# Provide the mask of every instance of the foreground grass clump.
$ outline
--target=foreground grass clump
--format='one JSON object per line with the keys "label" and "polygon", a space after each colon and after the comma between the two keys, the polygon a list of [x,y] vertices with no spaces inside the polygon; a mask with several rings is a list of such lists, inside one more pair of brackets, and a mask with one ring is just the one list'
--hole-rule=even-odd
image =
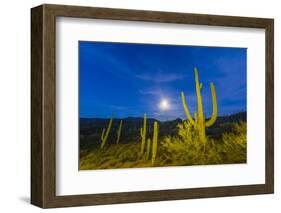
{"label": "foreground grass clump", "polygon": [[119,168],[150,167],[152,162],[139,157],[139,148],[140,150],[139,144],[135,144],[131,143],[132,144],[118,144],[120,145],[113,144],[109,146],[102,150],[98,149],[88,150],[81,152],[80,157],[80,169],[83,170],[100,169],[104,169],[111,168],[109,169]]}
{"label": "foreground grass clump", "polygon": [[[85,150],[82,150],[80,154],[80,170],[103,169],[126,168],[133,168],[171,166],[198,165],[223,164],[238,163],[246,163],[246,123],[242,122],[233,124],[232,131],[225,133],[218,139],[214,139],[207,137],[207,142],[204,144],[200,142],[197,128],[189,122],[185,121],[178,125],[178,131],[177,135],[160,138],[158,143],[157,156],[153,165],[147,155],[151,155],[151,152],[140,156],[141,142],[137,143],[120,144],[109,144],[102,149],[97,148]],[[149,152],[148,148],[145,152]]]}

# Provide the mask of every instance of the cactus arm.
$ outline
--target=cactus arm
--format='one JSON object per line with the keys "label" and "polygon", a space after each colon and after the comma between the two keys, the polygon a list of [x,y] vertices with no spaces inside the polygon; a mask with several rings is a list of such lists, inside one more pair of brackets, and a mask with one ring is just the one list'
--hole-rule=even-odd
{"label": "cactus arm", "polygon": [[153,139],[152,150],[152,166],[154,165],[156,157],[157,152],[157,148],[158,134],[158,124],[156,120],[154,123]]}
{"label": "cactus arm", "polygon": [[213,83],[210,83],[211,92],[212,96],[213,110],[211,118],[207,121],[206,120],[205,126],[208,127],[212,126],[215,122],[217,117],[217,112],[218,112],[217,108],[217,104],[216,93],[215,88]]}
{"label": "cactus arm", "polygon": [[100,149],[101,148],[102,149],[106,143],[110,130],[113,122],[113,116],[110,120],[106,131],[102,141]]}
{"label": "cactus arm", "polygon": [[117,132],[117,137],[116,144],[119,144],[120,136],[121,136],[122,126],[123,121],[121,119],[119,126],[119,128]]}
{"label": "cactus arm", "polygon": [[195,124],[194,120],[193,120],[191,115],[190,114],[186,103],[185,98],[184,92],[181,92],[182,104],[183,108],[187,118],[192,125],[196,125]]}
{"label": "cactus arm", "polygon": [[141,135],[142,139],[141,146],[141,156],[143,156],[145,146],[146,138],[146,113],[144,113],[144,117],[143,128],[141,130]]}
{"label": "cactus arm", "polygon": [[105,139],[104,138],[105,131],[104,127],[102,131],[101,140]]}

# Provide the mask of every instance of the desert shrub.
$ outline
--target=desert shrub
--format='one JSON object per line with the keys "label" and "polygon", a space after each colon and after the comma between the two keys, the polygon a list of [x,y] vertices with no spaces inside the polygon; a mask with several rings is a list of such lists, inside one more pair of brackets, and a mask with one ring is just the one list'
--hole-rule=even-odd
{"label": "desert shrub", "polygon": [[190,122],[184,121],[183,123],[178,125],[178,135],[173,137],[169,136],[164,138],[161,143],[162,149],[162,153],[166,153],[160,157],[162,161],[171,165],[198,165],[213,164],[236,163],[241,163],[246,161],[246,123],[239,123],[235,124],[232,132],[228,133],[224,133],[221,140],[215,140],[208,137],[206,144],[200,143],[197,129]]}
{"label": "desert shrub", "polygon": [[235,124],[232,132],[227,133],[223,133],[222,138],[222,143],[221,154],[224,163],[242,163],[246,162],[247,148],[247,142],[246,144],[247,138],[247,134],[246,123],[244,122],[240,122]]}
{"label": "desert shrub", "polygon": [[189,122],[185,121],[178,125],[178,135],[171,137],[172,136],[165,137],[161,143],[162,146],[166,155],[162,156],[164,162],[169,162],[173,165],[197,165],[213,163],[219,163],[219,157],[217,153],[216,147],[213,140],[208,140],[206,144],[200,143],[197,129]]}

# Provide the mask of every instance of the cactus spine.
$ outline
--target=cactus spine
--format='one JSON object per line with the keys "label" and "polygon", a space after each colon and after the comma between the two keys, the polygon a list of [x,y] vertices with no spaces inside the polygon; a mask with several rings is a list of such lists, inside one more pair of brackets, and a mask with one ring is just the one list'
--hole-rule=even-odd
{"label": "cactus spine", "polygon": [[116,144],[119,144],[120,137],[121,135],[122,125],[123,121],[121,119],[117,133],[117,137]]}
{"label": "cactus spine", "polygon": [[154,121],[154,125],[153,136],[152,151],[152,166],[154,165],[156,157],[157,151],[158,134],[158,129],[159,129],[157,121]]}
{"label": "cactus spine", "polygon": [[144,113],[144,117],[143,128],[140,129],[140,134],[142,139],[141,144],[141,156],[143,156],[144,152],[145,145],[146,139],[146,127],[147,129],[146,124],[147,119],[146,118],[146,113]]}
{"label": "cactus spine", "polygon": [[113,115],[109,122],[108,126],[106,130],[106,133],[104,128],[102,134],[101,138],[102,142],[101,141],[101,146],[100,148],[102,149],[106,143],[110,130],[113,122]]}
{"label": "cactus spine", "polygon": [[213,83],[211,81],[210,85],[212,97],[213,109],[212,115],[210,119],[211,120],[205,121],[205,118],[203,110],[202,96],[201,95],[202,83],[199,83],[199,80],[197,68],[194,68],[195,80],[196,86],[197,104],[197,108],[198,112],[194,114],[194,120],[191,116],[189,112],[188,108],[186,104],[184,92],[181,92],[182,102],[183,108],[185,113],[188,120],[192,125],[196,126],[198,130],[199,138],[200,142],[205,144],[206,142],[206,132],[204,128],[209,127],[215,123],[217,116],[217,104],[215,88]]}
{"label": "cactus spine", "polygon": [[148,160],[150,156],[150,153],[151,141],[149,137],[147,141],[146,154],[146,160]]}

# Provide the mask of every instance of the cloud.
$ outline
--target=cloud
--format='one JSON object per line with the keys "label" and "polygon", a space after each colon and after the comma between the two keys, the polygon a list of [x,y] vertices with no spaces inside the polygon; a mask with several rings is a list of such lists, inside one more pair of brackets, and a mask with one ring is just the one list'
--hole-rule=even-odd
{"label": "cloud", "polygon": [[114,110],[128,110],[128,106],[122,105],[117,105],[113,104],[101,103],[96,101],[88,100],[90,101],[86,100],[88,101],[83,101],[83,103],[85,103],[89,106],[95,108],[93,107],[100,108]]}
{"label": "cloud", "polygon": [[166,73],[158,72],[154,74],[149,73],[139,74],[135,75],[135,77],[141,80],[154,82],[158,83],[165,82],[171,82],[179,80],[183,80],[181,79],[185,78],[185,75],[170,73]]}
{"label": "cloud", "polygon": [[129,108],[127,106],[113,105],[103,105],[106,107],[110,108],[114,110],[126,110]]}
{"label": "cloud", "polygon": [[145,89],[139,90],[139,93],[142,95],[161,95],[162,93],[163,92],[159,89],[154,89],[150,88],[152,89]]}

